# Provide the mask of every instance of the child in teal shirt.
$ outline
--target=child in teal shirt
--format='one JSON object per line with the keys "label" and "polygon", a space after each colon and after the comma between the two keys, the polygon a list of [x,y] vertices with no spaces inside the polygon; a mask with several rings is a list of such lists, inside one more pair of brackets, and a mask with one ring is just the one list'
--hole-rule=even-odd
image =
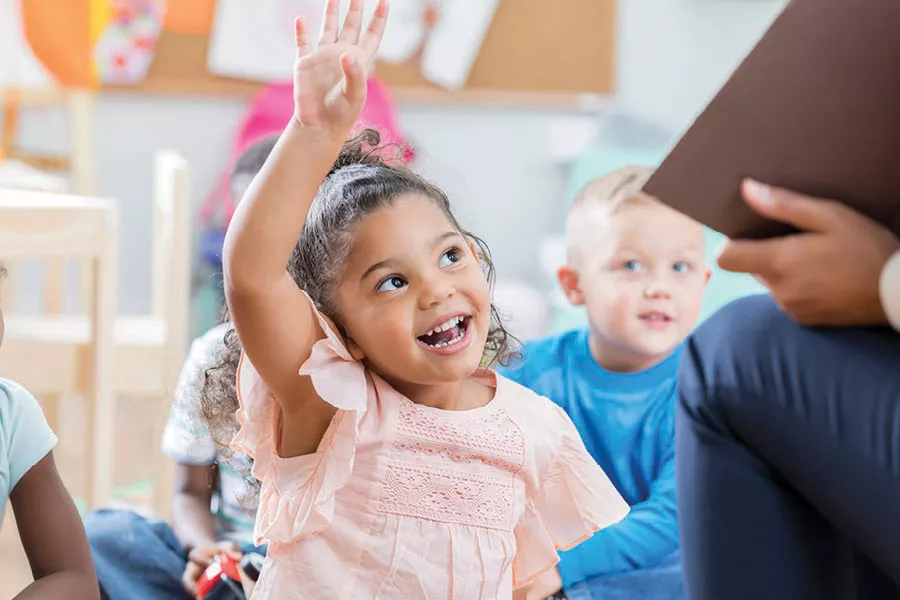
{"label": "child in teal shirt", "polygon": [[[36,581],[15,597],[20,600],[39,599],[76,598],[88,600],[99,598],[99,588],[84,529],[74,502],[61,481],[53,459],[52,450],[58,440],[49,427],[38,403],[28,391],[10,380],[0,377],[0,527],[3,522],[8,501],[14,511],[19,534]],[[0,310],[0,345],[4,334],[3,314]],[[6,274],[0,266],[0,279]]]}

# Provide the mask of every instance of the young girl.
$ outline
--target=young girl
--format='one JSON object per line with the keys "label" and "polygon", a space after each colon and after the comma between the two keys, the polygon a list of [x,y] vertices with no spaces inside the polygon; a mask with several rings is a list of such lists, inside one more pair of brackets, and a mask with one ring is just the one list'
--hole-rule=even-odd
{"label": "young girl", "polygon": [[557,562],[557,549],[571,546],[624,516],[629,508],[584,448],[571,422],[556,405],[479,366],[507,352],[507,338],[491,305],[489,283],[480,265],[487,257],[477,239],[460,228],[442,191],[403,167],[388,165],[374,150],[379,138],[368,130],[341,148],[364,102],[366,70],[379,45],[387,18],[387,1],[380,0],[367,32],[361,34],[363,0],[352,0],[342,31],[338,30],[338,0],[329,0],[318,49],[313,47],[301,18],[296,22],[295,115],[239,207],[226,236],[224,263],[226,297],[244,353],[238,376],[240,430],[232,445],[254,457],[253,473],[261,485],[255,537],[269,543],[269,555],[256,591],[260,598],[507,599]]}
{"label": "young girl", "polygon": [[[76,598],[88,600],[99,597],[99,588],[84,529],[75,505],[59,477],[52,454],[57,438],[50,429],[36,400],[27,390],[9,380],[0,378],[0,525],[1,527],[8,499],[14,511],[19,532],[35,581],[17,596],[17,600],[36,599]],[[0,310],[0,344],[4,333],[3,315]],[[6,271],[0,266],[0,280]]]}

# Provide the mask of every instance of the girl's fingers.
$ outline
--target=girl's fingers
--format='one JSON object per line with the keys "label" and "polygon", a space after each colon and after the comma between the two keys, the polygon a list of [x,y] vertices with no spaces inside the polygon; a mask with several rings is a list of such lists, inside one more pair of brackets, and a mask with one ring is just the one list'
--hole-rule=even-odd
{"label": "girl's fingers", "polygon": [[386,27],[389,10],[389,0],[378,0],[375,12],[367,30],[361,39],[360,46],[364,52],[370,62],[374,57],[382,40]]}
{"label": "girl's fingers", "polygon": [[338,39],[339,43],[352,44],[356,44],[359,42],[363,20],[363,14],[364,0],[351,0],[350,6],[342,29]]}
{"label": "girl's fingers", "polygon": [[297,58],[301,58],[312,52],[313,46],[309,38],[305,19],[302,17],[297,17],[294,22],[295,38],[297,49]]}
{"label": "girl's fingers", "polygon": [[360,62],[359,57],[354,54],[348,53],[341,56],[341,66],[344,78],[343,81],[343,94],[352,103],[363,101],[366,95],[367,87],[365,68]]}
{"label": "girl's fingers", "polygon": [[340,0],[327,0],[325,10],[319,42],[319,44],[329,44],[336,43],[338,38],[339,18],[339,10]]}

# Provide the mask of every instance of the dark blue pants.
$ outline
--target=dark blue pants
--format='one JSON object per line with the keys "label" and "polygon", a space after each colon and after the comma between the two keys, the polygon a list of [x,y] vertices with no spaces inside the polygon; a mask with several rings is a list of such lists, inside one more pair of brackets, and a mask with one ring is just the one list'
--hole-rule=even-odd
{"label": "dark blue pants", "polygon": [[[85,519],[85,525],[104,600],[194,600],[184,589],[181,580],[187,565],[187,554],[169,524],[161,520],[149,520],[131,511],[103,509],[92,512]],[[257,549],[247,545],[242,551],[264,553],[264,549]]]}
{"label": "dark blue pants", "polygon": [[689,342],[679,381],[680,398],[676,423],[677,485],[686,592],[692,600],[807,600],[900,598],[900,334],[888,329],[804,329],[781,312],[767,296],[753,296],[729,304],[701,326]]}

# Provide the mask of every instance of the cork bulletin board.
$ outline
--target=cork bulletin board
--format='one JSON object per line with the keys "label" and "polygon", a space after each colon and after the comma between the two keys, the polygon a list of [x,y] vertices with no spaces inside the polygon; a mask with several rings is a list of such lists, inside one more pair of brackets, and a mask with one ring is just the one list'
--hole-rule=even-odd
{"label": "cork bulletin board", "polygon": [[[587,96],[602,96],[613,93],[615,52],[616,10],[615,0],[501,0],[463,90],[456,92],[442,90],[425,80],[419,71],[416,57],[404,64],[376,63],[376,74],[391,87],[396,99],[412,101],[482,99],[502,102],[566,104]],[[250,95],[260,88],[260,83],[214,76],[206,70],[206,56],[210,37],[205,33],[164,30],[156,46],[155,56],[145,79],[137,85],[110,86],[106,89],[137,93],[180,95]]]}

